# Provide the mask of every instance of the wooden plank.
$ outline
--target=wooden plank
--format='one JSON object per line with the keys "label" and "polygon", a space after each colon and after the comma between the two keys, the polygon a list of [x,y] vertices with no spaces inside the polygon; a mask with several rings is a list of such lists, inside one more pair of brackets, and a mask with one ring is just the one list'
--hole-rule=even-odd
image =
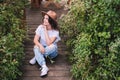
{"label": "wooden plank", "polygon": [[[52,71],[65,71],[63,70],[69,71],[71,67],[68,65],[60,64],[62,65],[48,65],[48,68]],[[22,70],[27,71],[32,71],[30,70],[38,71],[40,67],[40,65],[39,67],[36,63],[36,65],[24,65],[22,66]]]}
{"label": "wooden plank", "polygon": [[48,77],[42,78],[38,76],[39,77],[23,77],[23,79],[21,80],[72,80],[71,77]]}
{"label": "wooden plank", "polygon": [[[70,72],[68,71],[64,71],[66,70],[62,71],[50,71],[48,72],[48,76],[55,77],[69,77],[70,76]],[[41,71],[37,71],[34,70],[30,71],[25,71],[23,75],[24,77],[28,76],[26,77],[31,76],[35,76],[33,77],[37,76],[36,77],[40,76]]]}

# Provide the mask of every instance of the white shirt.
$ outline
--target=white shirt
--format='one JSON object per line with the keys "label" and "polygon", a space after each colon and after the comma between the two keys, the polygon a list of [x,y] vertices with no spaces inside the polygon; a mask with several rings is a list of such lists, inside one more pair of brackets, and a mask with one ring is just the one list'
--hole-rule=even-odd
{"label": "white shirt", "polygon": [[[40,42],[43,46],[47,46],[45,37],[43,25],[39,25],[35,32],[36,32],[36,34],[40,36]],[[48,30],[48,33],[49,37],[56,37],[56,40],[52,43],[56,45],[58,45],[56,43],[60,40],[61,40],[59,35],[59,31],[55,30]]]}

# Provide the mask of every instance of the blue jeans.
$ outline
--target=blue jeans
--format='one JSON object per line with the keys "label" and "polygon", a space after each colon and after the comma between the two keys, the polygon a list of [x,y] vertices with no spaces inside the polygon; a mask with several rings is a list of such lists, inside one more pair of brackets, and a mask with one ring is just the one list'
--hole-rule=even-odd
{"label": "blue jeans", "polygon": [[45,57],[49,56],[51,59],[56,57],[58,54],[57,45],[51,44],[50,46],[44,47],[45,49],[45,53],[41,53],[39,47],[38,46],[34,46],[34,50],[35,58],[39,65],[41,66],[45,64],[46,64]]}

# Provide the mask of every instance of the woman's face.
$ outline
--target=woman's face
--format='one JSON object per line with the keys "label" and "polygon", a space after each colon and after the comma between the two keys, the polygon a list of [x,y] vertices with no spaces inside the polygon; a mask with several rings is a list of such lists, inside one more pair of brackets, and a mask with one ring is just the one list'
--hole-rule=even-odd
{"label": "woman's face", "polygon": [[48,28],[46,29],[51,29],[51,24],[50,26],[48,19],[50,18],[48,17],[50,16],[46,15],[44,17],[43,24]]}
{"label": "woman's face", "polygon": [[48,15],[45,15],[44,17],[43,24],[47,26],[49,25],[48,19],[49,19]]}

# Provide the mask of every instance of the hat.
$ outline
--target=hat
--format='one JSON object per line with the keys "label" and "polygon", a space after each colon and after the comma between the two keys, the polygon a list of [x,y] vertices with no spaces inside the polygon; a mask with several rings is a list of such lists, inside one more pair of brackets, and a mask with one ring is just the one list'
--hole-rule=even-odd
{"label": "hat", "polygon": [[43,16],[46,15],[47,15],[53,19],[55,22],[57,20],[57,16],[56,12],[55,12],[51,10],[47,11],[49,12],[41,11]]}

